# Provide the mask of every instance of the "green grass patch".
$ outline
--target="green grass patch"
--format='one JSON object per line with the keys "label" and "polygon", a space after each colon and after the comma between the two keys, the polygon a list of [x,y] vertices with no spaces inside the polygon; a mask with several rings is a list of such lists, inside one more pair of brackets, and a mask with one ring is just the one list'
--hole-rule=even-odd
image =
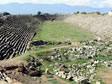
{"label": "green grass patch", "polygon": [[53,84],[61,84],[55,79],[51,79],[47,81],[51,82]]}
{"label": "green grass patch", "polygon": [[101,79],[100,82],[101,84],[105,84]]}
{"label": "green grass patch", "polygon": [[51,74],[46,74],[46,77],[49,78],[53,78],[53,75]]}
{"label": "green grass patch", "polygon": [[86,31],[77,26],[74,26],[70,24],[66,23],[62,21],[55,21],[53,22],[49,21],[45,21],[47,22],[43,23],[43,26],[42,24],[39,30],[38,29],[38,34],[35,36],[33,40],[38,40],[53,41],[64,41],[68,40],[75,41],[86,40],[90,40],[94,39],[94,36],[89,33]]}
{"label": "green grass patch", "polygon": [[38,47],[35,47],[31,50],[26,51],[26,53],[19,55],[18,55],[13,59],[24,60],[29,60],[27,59],[31,56],[36,56],[34,55],[38,56],[36,55],[42,56],[47,55],[48,57],[49,52],[52,52],[54,50],[52,48],[63,46],[64,45],[47,45],[42,48]]}

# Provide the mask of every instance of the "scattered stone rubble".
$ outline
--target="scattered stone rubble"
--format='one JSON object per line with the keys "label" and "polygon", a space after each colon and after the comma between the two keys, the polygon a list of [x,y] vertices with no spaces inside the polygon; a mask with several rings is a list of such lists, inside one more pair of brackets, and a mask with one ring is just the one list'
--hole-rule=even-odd
{"label": "scattered stone rubble", "polygon": [[[54,70],[55,74],[58,76],[71,81],[75,81],[76,83],[83,84],[91,84],[91,82],[96,81],[97,81],[96,74],[97,69],[99,65],[104,64],[106,62],[107,64],[104,66],[110,67],[112,65],[112,61],[111,64],[110,62],[103,61],[98,61],[100,60],[94,61],[96,60],[91,60],[90,62],[81,64],[75,64],[69,65],[57,64],[53,65],[56,66],[52,68],[56,68],[58,69]],[[108,63],[110,64],[108,65],[107,66]]]}
{"label": "scattered stone rubble", "polygon": [[[101,55],[103,51],[106,51],[107,53],[112,51],[111,44],[108,43],[110,42],[106,43],[108,42],[93,40],[95,41],[85,42],[80,45],[82,46],[78,46],[74,47],[65,49],[64,50],[60,49],[55,49],[52,55],[48,57],[52,60],[57,60],[61,61],[66,59],[69,60],[67,59],[72,60],[73,60],[77,58],[80,58],[78,59],[82,58],[86,58],[91,59],[98,56],[101,52]],[[104,53],[103,55],[105,55]]]}
{"label": "scattered stone rubble", "polygon": [[17,81],[23,82],[21,78],[21,81],[20,78],[16,78],[22,75],[22,77],[25,76],[32,77],[30,78],[36,77],[40,77],[42,73],[41,68],[40,68],[42,64],[36,59],[34,57],[30,57],[29,61],[27,62],[29,63],[22,64],[22,63],[18,65],[5,66],[1,66],[0,69],[0,83],[2,81],[6,83],[7,84],[9,84],[9,80],[8,82],[7,77],[11,78],[12,79],[19,80]]}
{"label": "scattered stone rubble", "polygon": [[[112,49],[111,45],[112,47],[112,42],[107,42],[99,40],[100,41],[96,40],[92,40],[94,41],[88,41],[82,42],[80,46],[72,47],[73,48],[59,49],[55,49],[51,56],[49,56],[47,57],[51,59],[51,60],[55,62],[55,64],[48,65],[56,70],[54,70],[54,71],[56,75],[62,78],[69,80],[74,81],[80,84],[91,84],[91,82],[96,81],[97,81],[96,74],[97,68],[102,65],[107,66],[105,67],[110,67],[112,64],[112,60],[100,59],[94,59],[101,56],[107,57],[109,53],[110,55],[112,50]],[[87,59],[88,61],[84,63],[71,64],[67,65],[69,64],[63,64],[63,62],[65,62],[67,60],[74,61],[78,59]]]}
{"label": "scattered stone rubble", "polygon": [[[58,69],[55,70],[56,75],[65,79],[69,80],[74,81],[81,84],[89,84],[90,82],[95,80],[96,70],[98,63],[102,63],[98,61],[93,61],[95,62],[90,62],[81,64],[77,64],[67,65],[69,66],[66,65],[59,65],[61,66],[56,68]],[[64,67],[66,66],[66,68]]]}
{"label": "scattered stone rubble", "polygon": [[2,72],[0,72],[0,81],[3,81],[7,83],[8,82],[4,73]]}
{"label": "scattered stone rubble", "polygon": [[22,64],[19,66],[18,71],[23,73],[26,74],[30,75],[31,76],[41,76],[42,73],[40,68],[41,64],[38,60],[33,57],[30,57],[30,59],[26,65],[25,66]]}

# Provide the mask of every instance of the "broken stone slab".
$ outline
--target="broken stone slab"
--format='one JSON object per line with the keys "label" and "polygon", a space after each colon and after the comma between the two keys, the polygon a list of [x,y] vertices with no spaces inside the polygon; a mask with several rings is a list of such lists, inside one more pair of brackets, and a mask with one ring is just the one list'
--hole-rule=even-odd
{"label": "broken stone slab", "polygon": [[48,68],[45,70],[45,71],[46,74],[50,74],[50,72]]}
{"label": "broken stone slab", "polygon": [[98,81],[96,81],[96,84],[102,84]]}
{"label": "broken stone slab", "polygon": [[56,72],[56,75],[59,75],[59,72]]}
{"label": "broken stone slab", "polygon": [[79,84],[90,84],[89,81],[89,79],[83,77],[79,77],[78,80]]}
{"label": "broken stone slab", "polygon": [[42,72],[41,74],[41,71],[34,70],[36,71],[30,71],[28,74],[31,76],[41,76]]}
{"label": "broken stone slab", "polygon": [[69,80],[73,80],[73,79],[72,75],[68,74],[66,79]]}

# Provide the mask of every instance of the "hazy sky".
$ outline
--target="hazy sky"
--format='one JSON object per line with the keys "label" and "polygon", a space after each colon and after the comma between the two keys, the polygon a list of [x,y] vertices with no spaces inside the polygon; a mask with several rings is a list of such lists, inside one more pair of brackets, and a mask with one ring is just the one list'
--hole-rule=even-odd
{"label": "hazy sky", "polygon": [[0,4],[14,3],[16,2],[17,3],[36,3],[47,4],[51,4],[62,3],[70,5],[74,5],[77,6],[75,5],[81,6],[85,6],[98,7],[112,7],[112,0],[0,0]]}

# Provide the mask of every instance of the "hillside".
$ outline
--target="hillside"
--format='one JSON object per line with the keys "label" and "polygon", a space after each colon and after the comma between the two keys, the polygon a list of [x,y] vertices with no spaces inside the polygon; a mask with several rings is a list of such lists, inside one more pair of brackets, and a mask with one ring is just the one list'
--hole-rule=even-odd
{"label": "hillside", "polygon": [[69,17],[64,20],[65,22],[77,25],[83,28],[84,29],[85,29],[90,32],[94,34],[99,38],[99,37],[103,40],[112,40],[112,16],[104,15],[89,14],[85,15],[83,14],[79,14],[77,15],[73,15]]}

